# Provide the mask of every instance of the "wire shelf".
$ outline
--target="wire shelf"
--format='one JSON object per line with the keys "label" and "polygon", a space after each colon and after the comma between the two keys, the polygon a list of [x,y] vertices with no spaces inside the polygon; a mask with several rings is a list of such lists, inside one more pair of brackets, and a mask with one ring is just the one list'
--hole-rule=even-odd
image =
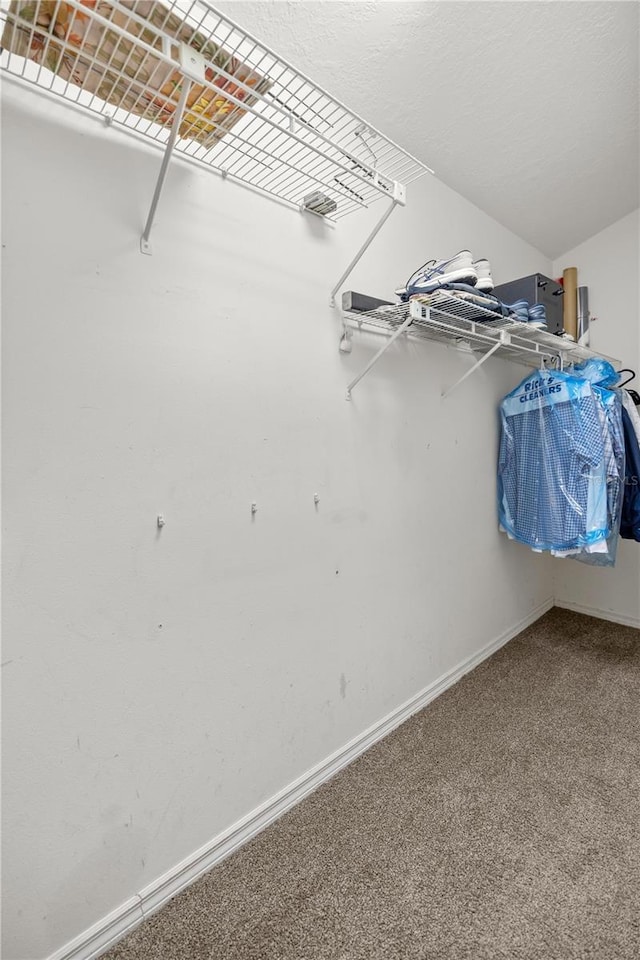
{"label": "wire shelf", "polygon": [[[407,335],[441,342],[472,353],[498,355],[529,367],[540,367],[544,365],[561,368],[595,357],[607,359],[617,368],[621,362],[565,338],[556,336],[518,320],[513,315],[497,318],[494,311],[442,290],[438,290],[431,294],[412,298],[409,302],[379,307],[373,310],[359,312],[342,310],[345,328],[355,325],[379,330],[392,335],[392,340],[400,331]],[[348,391],[359,381],[384,352],[384,347],[366,369],[352,384]]]}
{"label": "wire shelf", "polygon": [[[167,144],[182,82],[193,82],[174,150],[186,159],[248,184],[297,208],[315,191],[329,199],[327,219],[338,220],[369,205],[382,196],[394,197],[394,182],[405,185],[432,171],[307,78],[294,67],[203,0],[169,0],[165,4],[146,0],[61,0],[47,4],[13,2],[2,11],[3,33],[1,64],[7,76],[26,83],[126,129],[163,150]],[[179,48],[185,45],[202,59],[203,73],[194,80]]]}

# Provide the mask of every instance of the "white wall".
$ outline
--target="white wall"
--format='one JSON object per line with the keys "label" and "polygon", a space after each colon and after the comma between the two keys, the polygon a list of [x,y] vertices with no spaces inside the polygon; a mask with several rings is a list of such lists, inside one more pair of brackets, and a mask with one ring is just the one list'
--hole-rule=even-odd
{"label": "white wall", "polygon": [[[634,211],[554,262],[554,276],[560,276],[564,268],[575,265],[578,269],[579,284],[589,286],[590,311],[597,320],[591,324],[591,347],[623,361],[623,366],[632,368],[640,374],[640,248],[639,240],[640,230],[639,211]],[[559,605],[569,606],[609,618],[618,619],[640,626],[640,545],[632,541],[620,540],[615,568],[604,569],[553,559],[554,592]],[[640,376],[633,384],[640,392]]]}
{"label": "white wall", "polygon": [[[351,356],[338,353],[339,318],[328,306],[328,291],[383,207],[334,229],[192,167],[172,166],[153,235],[154,257],[140,256],[138,242],[160,158],[119,133],[5,83],[3,129],[3,260],[5,504],[4,956],[19,960],[50,953],[442,674],[521,621],[551,596],[550,565],[497,532],[494,502],[498,399],[523,377],[523,369],[493,358],[445,402],[440,393],[467,369],[469,358],[437,344],[399,343],[345,402],[345,386],[379,346],[379,335],[357,335]],[[353,287],[384,295],[426,258],[451,254],[463,246],[491,259],[497,281],[552,266],[544,257],[432,177],[410,188],[409,208],[395,213],[353,278]]]}

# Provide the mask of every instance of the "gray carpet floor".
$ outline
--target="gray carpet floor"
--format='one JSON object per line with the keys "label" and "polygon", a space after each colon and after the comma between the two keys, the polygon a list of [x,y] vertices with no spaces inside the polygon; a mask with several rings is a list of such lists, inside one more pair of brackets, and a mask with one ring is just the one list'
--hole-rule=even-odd
{"label": "gray carpet floor", "polygon": [[109,960],[420,960],[637,960],[640,956],[640,631],[556,608],[234,855],[224,861],[104,955]]}

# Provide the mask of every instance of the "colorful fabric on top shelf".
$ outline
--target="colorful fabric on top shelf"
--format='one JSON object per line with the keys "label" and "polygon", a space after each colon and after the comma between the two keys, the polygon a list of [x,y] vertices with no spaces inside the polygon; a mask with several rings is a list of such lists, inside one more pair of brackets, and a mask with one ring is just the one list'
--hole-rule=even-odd
{"label": "colorful fabric on top shelf", "polygon": [[[162,35],[187,44],[200,53],[207,62],[205,78],[213,87],[192,83],[179,129],[179,136],[212,147],[246,112],[235,100],[251,105],[257,101],[251,91],[262,93],[270,88],[271,82],[221,46],[210,40],[155,0],[121,0],[118,8],[103,0],[81,0],[87,12],[78,11],[68,3],[44,0],[25,2],[13,1],[9,6],[1,42],[4,49],[42,65],[63,79],[108,103],[161,125],[171,125],[185,78],[180,71],[136,42],[140,41],[162,52]],[[127,33],[126,38],[93,18],[93,12]]]}

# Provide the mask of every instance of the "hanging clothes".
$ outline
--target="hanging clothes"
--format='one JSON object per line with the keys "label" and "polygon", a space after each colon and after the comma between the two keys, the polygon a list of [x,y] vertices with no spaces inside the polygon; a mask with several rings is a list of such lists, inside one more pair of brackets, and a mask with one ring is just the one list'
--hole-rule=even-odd
{"label": "hanging clothes", "polygon": [[590,565],[611,566],[615,564],[619,534],[624,489],[625,449],[621,413],[621,402],[616,392],[591,384],[598,404],[603,435],[606,485],[607,523],[609,534],[603,541],[566,551],[551,550],[552,555],[559,557],[568,557]]}
{"label": "hanging clothes", "polygon": [[560,554],[553,552],[558,556],[569,556],[573,559],[592,565],[611,566],[615,564],[620,527],[624,489],[625,463],[625,444],[622,424],[620,391],[609,389],[617,383],[620,376],[610,363],[602,359],[592,359],[575,366],[573,374],[584,378],[591,383],[599,408],[603,434],[607,491],[607,522],[610,532],[605,541]]}
{"label": "hanging clothes", "polygon": [[498,509],[501,527],[511,536],[537,550],[565,551],[596,544],[606,539],[612,531],[607,524],[607,494],[605,448],[601,410],[589,380],[560,371],[542,371],[525,379],[500,403],[501,433],[498,467]]}
{"label": "hanging clothes", "polygon": [[526,379],[500,403],[501,431],[498,465],[498,507],[500,527],[512,538],[529,545],[532,549],[594,565],[614,566],[619,536],[640,541],[640,416],[626,390],[614,389],[621,376],[607,360],[591,359],[563,372],[542,371]]}
{"label": "hanging clothes", "polygon": [[640,414],[630,394],[627,390],[623,389],[620,391],[622,404],[628,415],[631,421],[633,429],[639,445],[640,445]]}
{"label": "hanging clothes", "polygon": [[622,420],[625,442],[626,465],[620,536],[626,539],[631,539],[640,542],[640,447],[633,423],[625,405],[622,409]]}

